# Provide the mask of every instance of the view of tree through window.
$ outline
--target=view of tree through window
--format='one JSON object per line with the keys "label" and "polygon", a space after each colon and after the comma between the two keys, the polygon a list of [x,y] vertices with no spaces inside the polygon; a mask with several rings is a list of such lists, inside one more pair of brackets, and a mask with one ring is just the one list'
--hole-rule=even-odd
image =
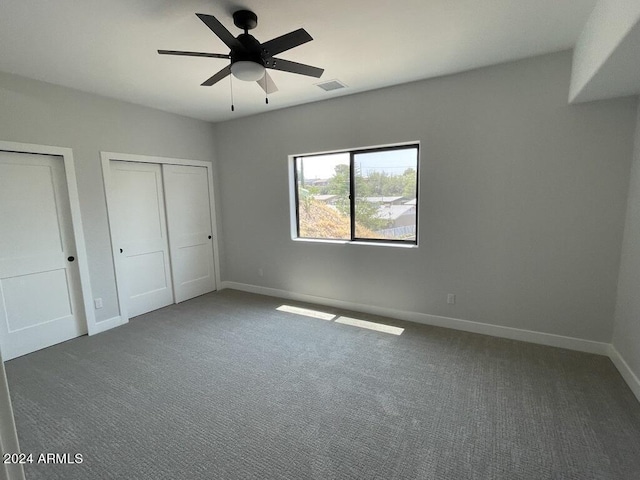
{"label": "view of tree through window", "polygon": [[296,157],[295,166],[297,194],[298,233],[301,238],[349,240],[359,239],[366,240],[399,241],[416,244],[418,145],[410,145],[339,153]]}

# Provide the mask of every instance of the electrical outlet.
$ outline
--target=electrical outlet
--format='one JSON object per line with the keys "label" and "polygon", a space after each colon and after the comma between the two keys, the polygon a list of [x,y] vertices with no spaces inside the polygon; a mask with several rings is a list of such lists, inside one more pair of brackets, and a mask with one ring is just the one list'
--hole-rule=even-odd
{"label": "electrical outlet", "polygon": [[456,295],[454,294],[448,294],[447,297],[447,303],[450,304],[455,304],[456,302]]}
{"label": "electrical outlet", "polygon": [[94,301],[95,309],[99,309],[103,308],[103,302],[102,298],[95,298]]}
{"label": "electrical outlet", "polygon": [[262,268],[260,268],[259,267],[258,272],[259,277],[263,277],[264,276],[264,272]]}

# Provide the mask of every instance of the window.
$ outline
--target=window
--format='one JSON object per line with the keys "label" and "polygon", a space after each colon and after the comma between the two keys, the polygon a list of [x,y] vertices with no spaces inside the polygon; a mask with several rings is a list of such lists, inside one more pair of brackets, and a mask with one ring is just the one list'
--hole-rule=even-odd
{"label": "window", "polygon": [[294,172],[296,225],[298,238],[417,244],[418,172],[419,146],[413,144],[333,153],[298,156],[294,157]]}

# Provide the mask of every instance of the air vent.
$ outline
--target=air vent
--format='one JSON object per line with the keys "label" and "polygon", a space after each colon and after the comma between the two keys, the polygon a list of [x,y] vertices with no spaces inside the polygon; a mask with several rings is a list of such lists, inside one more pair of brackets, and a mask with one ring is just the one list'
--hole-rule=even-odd
{"label": "air vent", "polygon": [[317,86],[326,91],[331,91],[339,89],[346,88],[347,86],[338,80],[334,79],[335,80],[331,80],[324,82],[316,84]]}

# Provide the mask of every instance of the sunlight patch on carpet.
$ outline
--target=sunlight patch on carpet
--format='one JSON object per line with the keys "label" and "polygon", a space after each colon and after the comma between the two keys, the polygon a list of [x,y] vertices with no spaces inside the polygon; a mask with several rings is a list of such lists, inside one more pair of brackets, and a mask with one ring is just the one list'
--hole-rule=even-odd
{"label": "sunlight patch on carpet", "polygon": [[324,320],[332,320],[337,316],[334,314],[328,313],[316,310],[309,309],[291,306],[289,305],[280,305],[276,310],[283,312],[291,313]]}
{"label": "sunlight patch on carpet", "polygon": [[349,317],[341,316],[334,321],[337,323],[339,323],[358,327],[395,335],[400,335],[404,332],[404,328],[397,327],[380,323],[361,320]]}

